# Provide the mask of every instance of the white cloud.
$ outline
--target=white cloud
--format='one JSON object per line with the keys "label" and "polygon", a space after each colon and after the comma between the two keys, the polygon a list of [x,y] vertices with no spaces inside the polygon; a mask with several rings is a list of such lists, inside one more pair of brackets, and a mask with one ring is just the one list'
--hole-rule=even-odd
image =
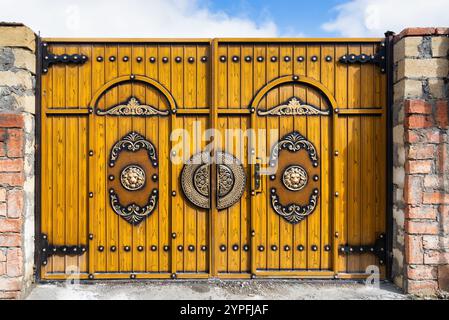
{"label": "white cloud", "polygon": [[243,16],[239,17],[232,17],[223,12],[215,12],[201,4],[199,0],[87,0],[68,1],[40,0],[2,0],[2,8],[0,12],[0,21],[17,22],[22,22],[45,37],[274,37],[279,35],[277,25],[268,19],[259,22]]}
{"label": "white cloud", "polygon": [[336,7],[337,14],[336,18],[322,25],[322,27],[325,31],[334,32],[342,36],[352,37],[371,36],[381,37],[388,30],[399,32],[407,27],[440,27],[449,26],[449,0],[352,0]]}

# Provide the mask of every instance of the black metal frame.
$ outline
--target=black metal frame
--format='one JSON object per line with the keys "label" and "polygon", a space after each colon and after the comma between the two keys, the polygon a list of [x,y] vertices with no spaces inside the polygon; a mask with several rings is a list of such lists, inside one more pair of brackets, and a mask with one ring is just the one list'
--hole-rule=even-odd
{"label": "black metal frame", "polygon": [[393,94],[393,87],[394,45],[394,32],[388,31],[385,34],[385,48],[386,56],[385,60],[386,64],[387,86],[387,98],[386,121],[387,122],[386,135],[387,140],[386,142],[387,150],[386,154],[387,158],[386,161],[387,165],[386,182],[386,193],[387,191],[386,200],[386,222],[387,220],[386,229],[386,278],[392,280],[393,242],[393,182],[393,105],[394,101]]}

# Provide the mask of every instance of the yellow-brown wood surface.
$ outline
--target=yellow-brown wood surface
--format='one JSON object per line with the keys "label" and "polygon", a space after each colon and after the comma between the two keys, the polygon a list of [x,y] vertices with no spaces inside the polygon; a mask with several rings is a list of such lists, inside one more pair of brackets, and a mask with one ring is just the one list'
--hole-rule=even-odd
{"label": "yellow-brown wood surface", "polygon": [[[338,61],[344,54],[375,54],[379,49],[380,41],[261,41],[223,39],[210,42],[204,40],[180,42],[172,41],[113,42],[49,41],[49,51],[55,54],[85,53],[89,60],[83,64],[54,64],[42,75],[41,216],[41,232],[47,234],[52,245],[87,245],[88,252],[80,256],[52,256],[41,272],[42,279],[63,279],[78,271],[84,279],[91,275],[96,279],[141,278],[199,278],[206,277],[247,278],[252,274],[262,277],[330,278],[339,275],[359,277],[369,265],[380,265],[373,254],[342,255],[337,251],[340,245],[371,245],[386,229],[386,76],[373,64],[343,64]],[[270,195],[273,184],[269,176],[262,176],[260,191],[254,192],[254,160],[266,159],[279,139],[295,130],[315,145],[319,158],[319,195],[316,210],[300,223],[291,224],[273,210]],[[133,226],[115,213],[109,204],[108,167],[111,147],[131,131],[138,132],[156,147],[158,159],[158,201],[156,209],[140,224]],[[194,154],[204,150],[210,142],[202,139],[206,130],[215,127],[220,134],[213,143],[214,149],[229,152],[242,162],[246,175],[246,189],[240,201],[224,210],[198,208],[185,198],[180,182],[183,163],[171,162],[172,149],[178,141],[171,141],[170,134],[177,129],[184,129],[188,137],[177,155],[186,161]],[[324,110],[330,110],[329,115],[294,115],[262,116],[257,113],[284,103],[293,97]],[[138,116],[97,115],[97,109],[104,111],[119,104],[125,104],[132,97],[161,111],[177,110],[166,115]],[[287,81],[273,87],[253,106],[256,95],[274,79],[299,76],[299,81]],[[253,156],[247,130],[256,130]],[[100,93],[102,86],[120,77],[126,78]],[[133,81],[132,74],[155,82],[162,87],[151,86],[149,81]],[[171,105],[170,100],[159,88],[165,89],[177,105]],[[311,82],[324,86],[329,97]],[[99,101],[91,101],[97,93]]]}

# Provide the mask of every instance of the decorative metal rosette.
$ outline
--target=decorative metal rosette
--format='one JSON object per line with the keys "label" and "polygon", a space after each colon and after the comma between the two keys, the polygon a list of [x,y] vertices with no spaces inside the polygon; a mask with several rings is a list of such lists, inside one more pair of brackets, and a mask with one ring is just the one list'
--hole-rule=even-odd
{"label": "decorative metal rosette", "polygon": [[[200,208],[210,209],[210,167],[212,163],[211,158],[208,152],[202,152],[192,156],[190,160],[184,165],[181,175],[181,184],[183,192],[189,201]],[[217,184],[218,188],[217,201],[217,208],[220,210],[230,207],[240,200],[245,190],[246,184],[246,175],[243,167],[240,161],[230,154],[223,152],[217,152]]]}

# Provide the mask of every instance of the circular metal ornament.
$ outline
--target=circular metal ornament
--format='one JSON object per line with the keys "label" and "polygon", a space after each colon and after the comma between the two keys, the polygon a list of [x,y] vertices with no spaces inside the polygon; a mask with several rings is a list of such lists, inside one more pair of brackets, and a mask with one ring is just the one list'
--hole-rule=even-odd
{"label": "circular metal ornament", "polygon": [[283,174],[282,179],[283,185],[288,189],[292,191],[297,191],[301,190],[307,185],[308,179],[308,175],[305,169],[302,167],[298,165],[293,165],[288,167],[287,167]]}
{"label": "circular metal ornament", "polygon": [[[239,201],[245,191],[246,183],[246,175],[243,167],[240,161],[230,154],[223,152],[217,152],[217,184],[218,188],[217,203],[217,208],[220,210],[227,208]],[[181,175],[181,183],[182,189],[186,197],[195,205],[201,208],[210,209],[210,192],[209,188],[210,182],[210,165],[212,162],[209,152],[202,152],[192,156],[188,162],[184,165]]]}
{"label": "circular metal ornament", "polygon": [[135,191],[139,190],[143,188],[145,184],[145,179],[146,177],[145,172],[142,167],[141,167],[137,165],[129,165],[123,169],[120,175],[120,181],[123,187],[128,190],[131,191]]}

